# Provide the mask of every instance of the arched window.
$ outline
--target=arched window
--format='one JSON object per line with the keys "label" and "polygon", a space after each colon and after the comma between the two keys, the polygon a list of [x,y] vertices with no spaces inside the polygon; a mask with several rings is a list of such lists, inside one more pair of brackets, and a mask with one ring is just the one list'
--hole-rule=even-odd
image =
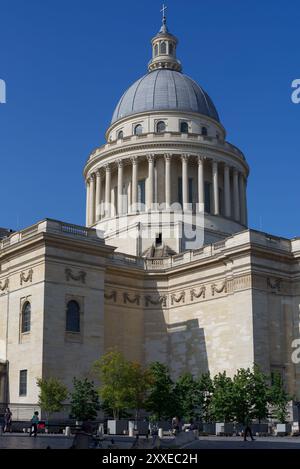
{"label": "arched window", "polygon": [[120,130],[117,135],[117,139],[123,139],[123,137],[124,135],[122,130]]}
{"label": "arched window", "polygon": [[22,311],[21,325],[21,329],[22,333],[25,333],[30,331],[31,325],[31,306],[30,302],[26,302],[23,306]]}
{"label": "arched window", "polygon": [[188,123],[186,122],[181,122],[180,125],[180,132],[183,133],[188,133],[189,128],[188,127]]}
{"label": "arched window", "polygon": [[166,54],[166,42],[161,42],[160,49],[160,53],[162,54]]}
{"label": "arched window", "polygon": [[155,58],[158,54],[158,44],[156,44],[154,50],[154,52]]}
{"label": "arched window", "polygon": [[208,134],[208,133],[207,129],[204,125],[201,130],[201,134],[204,136],[207,136]]}
{"label": "arched window", "polygon": [[158,121],[156,127],[156,131],[157,133],[161,133],[165,132],[166,128],[166,125],[164,121]]}
{"label": "arched window", "polygon": [[134,130],[134,134],[137,135],[141,135],[143,132],[143,128],[141,124],[139,124],[135,126]]}
{"label": "arched window", "polygon": [[174,48],[172,43],[169,43],[169,55],[173,55]]}
{"label": "arched window", "polygon": [[67,305],[66,322],[66,331],[71,332],[80,332],[80,307],[78,303],[74,300],[70,300]]}

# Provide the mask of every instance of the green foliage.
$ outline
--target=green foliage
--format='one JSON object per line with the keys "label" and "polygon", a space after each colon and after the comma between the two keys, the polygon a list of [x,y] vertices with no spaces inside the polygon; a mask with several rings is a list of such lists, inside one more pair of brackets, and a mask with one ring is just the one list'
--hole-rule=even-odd
{"label": "green foliage", "polygon": [[146,374],[139,365],[126,360],[120,352],[114,350],[108,352],[93,364],[93,371],[98,377],[101,384],[99,392],[103,404],[103,408],[112,411],[114,419],[119,419],[121,413],[130,408],[135,408],[137,414],[144,402],[147,386],[147,379]]}
{"label": "green foliage", "polygon": [[200,416],[202,421],[207,422],[211,422],[213,419],[211,412],[211,404],[212,396],[214,391],[214,387],[213,382],[209,373],[205,373],[199,376],[198,383],[199,403],[201,410]]}
{"label": "green foliage", "polygon": [[155,362],[150,365],[149,369],[151,377],[151,382],[148,397],[146,401],[146,408],[151,414],[151,420],[155,420],[168,419],[178,414],[178,404],[175,393],[173,391],[173,381],[171,380],[167,366],[158,362]]}
{"label": "green foliage", "polygon": [[38,403],[41,408],[46,414],[48,419],[52,413],[61,411],[63,407],[63,402],[67,399],[68,395],[68,391],[66,386],[62,382],[55,378],[52,377],[47,379],[37,379],[37,385],[40,389],[38,399],[39,399]]}
{"label": "green foliage", "polygon": [[71,396],[71,414],[77,419],[83,421],[96,419],[97,412],[100,408],[99,403],[99,397],[93,383],[86,378],[81,380],[74,377],[73,382],[74,387]]}
{"label": "green foliage", "polygon": [[252,400],[253,410],[252,414],[253,418],[257,418],[260,421],[268,417],[269,412],[268,411],[269,390],[267,377],[260,369],[257,365],[254,365],[252,376]]}
{"label": "green foliage", "polygon": [[211,398],[210,407],[211,414],[214,420],[221,422],[228,422],[232,421],[234,417],[233,396],[233,382],[231,378],[226,376],[226,372],[222,372],[224,373],[220,373],[214,377],[213,382],[214,390]]}
{"label": "green foliage", "polygon": [[285,390],[281,375],[277,372],[271,374],[271,384],[269,392],[269,401],[272,407],[272,416],[277,419],[278,419],[280,423],[285,423],[287,416],[287,406],[288,402],[291,398]]}
{"label": "green foliage", "polygon": [[199,383],[196,381],[191,373],[186,373],[181,375],[177,381],[174,388],[174,392],[178,405],[177,415],[182,418],[183,416],[186,421],[188,421],[193,418],[193,419],[198,418],[200,414],[200,410],[202,402],[201,397],[199,390]]}

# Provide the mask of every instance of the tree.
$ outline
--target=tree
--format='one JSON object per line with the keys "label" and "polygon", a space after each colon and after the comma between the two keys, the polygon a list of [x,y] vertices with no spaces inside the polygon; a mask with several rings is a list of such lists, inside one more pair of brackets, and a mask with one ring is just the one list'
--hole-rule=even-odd
{"label": "tree", "polygon": [[247,369],[239,369],[233,378],[232,395],[232,409],[235,420],[240,423],[245,424],[252,418],[253,414],[253,376],[249,368]]}
{"label": "tree", "polygon": [[233,382],[231,378],[227,377],[226,372],[222,372],[224,373],[220,373],[214,377],[213,382],[214,390],[211,398],[210,407],[211,414],[215,421],[224,422],[229,422],[234,419],[233,400]]}
{"label": "tree", "polygon": [[45,411],[47,420],[49,419],[50,415],[56,412],[60,412],[63,407],[63,402],[67,399],[68,395],[68,391],[66,386],[62,382],[55,378],[51,377],[47,379],[37,378],[37,385],[40,389],[38,399],[39,399],[38,403],[42,410]]}
{"label": "tree", "polygon": [[97,412],[100,408],[99,401],[99,397],[93,383],[86,378],[81,380],[74,377],[73,382],[74,389],[71,395],[71,414],[77,419],[83,421],[96,419]]}
{"label": "tree", "polygon": [[139,417],[139,412],[145,405],[146,400],[148,391],[152,382],[152,377],[150,372],[148,369],[144,369],[139,363],[133,362],[129,362],[129,375],[128,379],[129,397],[129,407],[135,410],[135,420],[137,421]]}
{"label": "tree", "polygon": [[289,400],[291,399],[288,394],[285,390],[282,378],[279,372],[274,372],[271,376],[271,385],[269,391],[269,402],[272,407],[272,416],[277,419],[278,419],[280,423],[285,423],[287,418],[287,405]]}
{"label": "tree", "polygon": [[202,402],[201,396],[199,392],[199,383],[196,381],[191,373],[186,373],[181,375],[177,381],[174,388],[174,394],[176,395],[176,399],[178,403],[178,409],[177,413],[186,420],[190,420],[193,418],[198,418]]}
{"label": "tree", "polygon": [[97,376],[101,384],[99,392],[102,402],[103,408],[111,409],[113,414],[114,419],[119,419],[120,412],[131,407],[133,400],[132,378],[133,372],[131,363],[127,361],[121,353],[115,350],[108,352],[93,364],[93,371]]}
{"label": "tree", "polygon": [[202,421],[207,422],[212,421],[211,408],[211,401],[214,389],[213,382],[209,373],[204,373],[199,377],[198,382],[199,404],[201,408],[201,414],[200,414]]}
{"label": "tree", "polygon": [[267,377],[260,369],[258,365],[254,365],[252,377],[252,383],[253,381],[252,390],[253,418],[257,418],[260,421],[268,417],[269,412],[268,411],[268,401],[269,395]]}
{"label": "tree", "polygon": [[152,377],[148,397],[146,401],[146,410],[150,411],[151,415],[151,419],[156,421],[165,418],[167,419],[177,414],[178,410],[178,407],[175,393],[173,391],[173,382],[170,377],[168,367],[165,365],[158,362],[155,362],[150,365],[149,370]]}

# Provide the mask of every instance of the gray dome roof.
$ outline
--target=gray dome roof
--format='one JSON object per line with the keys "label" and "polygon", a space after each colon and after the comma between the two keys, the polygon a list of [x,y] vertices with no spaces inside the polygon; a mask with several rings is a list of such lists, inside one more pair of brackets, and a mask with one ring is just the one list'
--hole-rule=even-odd
{"label": "gray dome roof", "polygon": [[138,113],[147,111],[164,110],[169,110],[193,112],[199,113],[210,117],[219,122],[219,117],[216,109],[211,99],[202,88],[189,77],[177,71],[166,69],[161,69],[150,72],[141,78],[128,88],[121,98],[113,114],[112,123],[124,117]]}

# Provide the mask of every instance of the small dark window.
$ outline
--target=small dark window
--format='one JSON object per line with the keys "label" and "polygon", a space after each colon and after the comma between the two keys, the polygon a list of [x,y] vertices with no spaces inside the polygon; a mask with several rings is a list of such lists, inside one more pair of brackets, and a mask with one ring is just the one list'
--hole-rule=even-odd
{"label": "small dark window", "polygon": [[67,305],[66,324],[66,331],[71,332],[80,332],[80,309],[79,305],[76,301],[72,300],[70,301],[69,301]]}
{"label": "small dark window", "polygon": [[134,134],[137,135],[141,135],[143,131],[142,125],[140,124],[139,124],[135,126],[134,130]]}
{"label": "small dark window", "polygon": [[169,43],[169,55],[173,55],[174,48],[172,43]]}
{"label": "small dark window", "polygon": [[161,43],[160,52],[162,54],[166,54],[166,43],[164,42]]}
{"label": "small dark window", "polygon": [[208,134],[208,133],[207,129],[204,125],[201,130],[201,134],[204,136],[207,136]]}
{"label": "small dark window", "polygon": [[154,50],[154,52],[155,58],[158,54],[158,44],[156,44]]}
{"label": "small dark window", "polygon": [[166,125],[164,121],[159,121],[156,126],[156,131],[157,133],[161,133],[165,132],[166,128]]}
{"label": "small dark window", "polygon": [[161,247],[162,243],[162,233],[159,233],[156,237],[155,243],[155,247]]}
{"label": "small dark window", "polygon": [[181,122],[180,125],[180,132],[183,133],[188,133],[189,127],[188,128],[188,123],[186,122]]}
{"label": "small dark window", "polygon": [[21,329],[22,333],[25,333],[30,331],[31,323],[31,304],[28,302],[27,302],[23,305],[22,312],[21,325]]}
{"label": "small dark window", "polygon": [[124,135],[122,130],[121,130],[118,132],[117,139],[123,139],[123,137]]}
{"label": "small dark window", "polygon": [[19,379],[19,396],[26,396],[27,394],[27,370],[20,370]]}

